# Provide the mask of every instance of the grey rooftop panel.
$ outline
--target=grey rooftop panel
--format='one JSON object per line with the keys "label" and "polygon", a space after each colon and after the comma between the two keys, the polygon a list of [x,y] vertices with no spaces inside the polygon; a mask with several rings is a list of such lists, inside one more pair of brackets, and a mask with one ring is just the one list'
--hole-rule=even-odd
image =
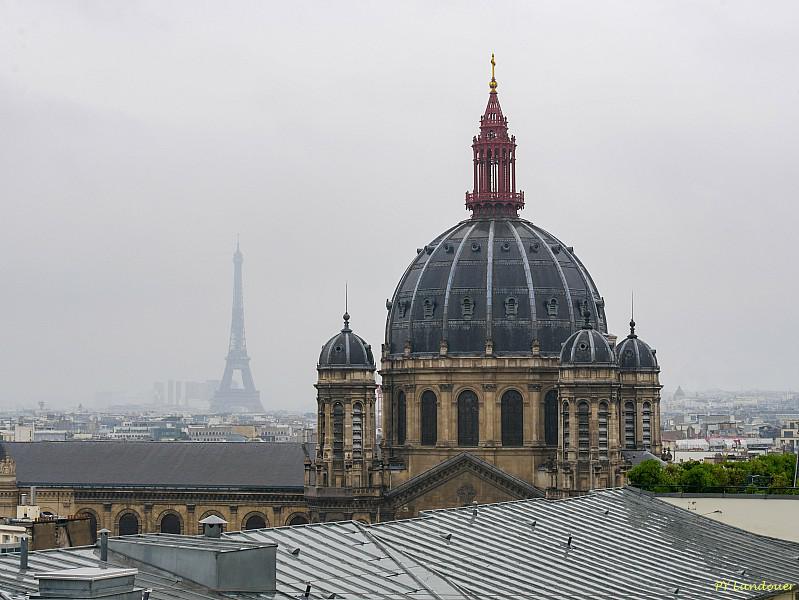
{"label": "grey rooftop panel", "polygon": [[72,441],[60,442],[3,442],[0,446],[16,463],[18,485],[65,486],[142,486],[155,487],[288,489],[302,491],[305,454],[301,443],[161,442]]}

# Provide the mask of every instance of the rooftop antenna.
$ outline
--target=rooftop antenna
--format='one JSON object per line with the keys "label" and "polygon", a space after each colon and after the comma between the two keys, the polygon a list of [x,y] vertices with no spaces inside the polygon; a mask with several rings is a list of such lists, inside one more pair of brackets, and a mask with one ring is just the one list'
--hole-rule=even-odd
{"label": "rooftop antenna", "polygon": [[635,333],[635,326],[636,324],[634,320],[634,292],[635,291],[631,290],[631,312],[630,329],[630,333],[629,337],[633,338],[637,337]]}

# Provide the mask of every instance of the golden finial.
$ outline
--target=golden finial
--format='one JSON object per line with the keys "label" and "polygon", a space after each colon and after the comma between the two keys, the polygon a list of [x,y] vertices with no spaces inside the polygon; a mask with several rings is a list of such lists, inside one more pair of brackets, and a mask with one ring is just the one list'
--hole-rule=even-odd
{"label": "golden finial", "polygon": [[497,83],[495,77],[495,64],[496,66],[495,60],[494,53],[492,53],[491,61],[492,71],[492,76],[491,81],[489,85],[491,91],[496,91],[497,85]]}

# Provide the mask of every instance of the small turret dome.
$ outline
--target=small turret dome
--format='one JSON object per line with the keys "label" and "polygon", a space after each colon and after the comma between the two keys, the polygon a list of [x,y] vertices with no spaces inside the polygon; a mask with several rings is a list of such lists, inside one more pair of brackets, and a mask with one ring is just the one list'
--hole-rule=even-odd
{"label": "small turret dome", "polygon": [[323,345],[318,362],[317,369],[366,369],[374,371],[376,367],[370,345],[352,331],[349,325],[349,314],[345,312],[344,317],[344,328]]}
{"label": "small turret dome", "polygon": [[588,321],[589,315],[585,315],[586,321],[582,328],[570,336],[563,345],[560,358],[561,365],[602,364],[606,365],[610,364],[615,365],[616,359],[614,352],[605,336],[601,332],[594,329]]}
{"label": "small turret dome", "polygon": [[635,321],[631,319],[630,326],[631,330],[629,335],[619,343],[616,349],[619,368],[623,370],[659,369],[656,357],[656,351],[652,348],[635,334]]}

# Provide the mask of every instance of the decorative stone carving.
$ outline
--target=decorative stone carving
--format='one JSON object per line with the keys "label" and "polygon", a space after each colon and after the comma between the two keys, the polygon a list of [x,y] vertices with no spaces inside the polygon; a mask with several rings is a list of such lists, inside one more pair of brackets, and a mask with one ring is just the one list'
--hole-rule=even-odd
{"label": "decorative stone carving", "polygon": [[465,506],[470,505],[474,500],[476,496],[476,490],[471,484],[467,483],[460,486],[456,492],[460,505]]}
{"label": "decorative stone carving", "polygon": [[490,383],[486,383],[482,386],[484,391],[496,391],[497,388],[496,384]]}
{"label": "decorative stone carving", "polygon": [[15,475],[15,461],[10,457],[4,457],[0,462],[0,475]]}

